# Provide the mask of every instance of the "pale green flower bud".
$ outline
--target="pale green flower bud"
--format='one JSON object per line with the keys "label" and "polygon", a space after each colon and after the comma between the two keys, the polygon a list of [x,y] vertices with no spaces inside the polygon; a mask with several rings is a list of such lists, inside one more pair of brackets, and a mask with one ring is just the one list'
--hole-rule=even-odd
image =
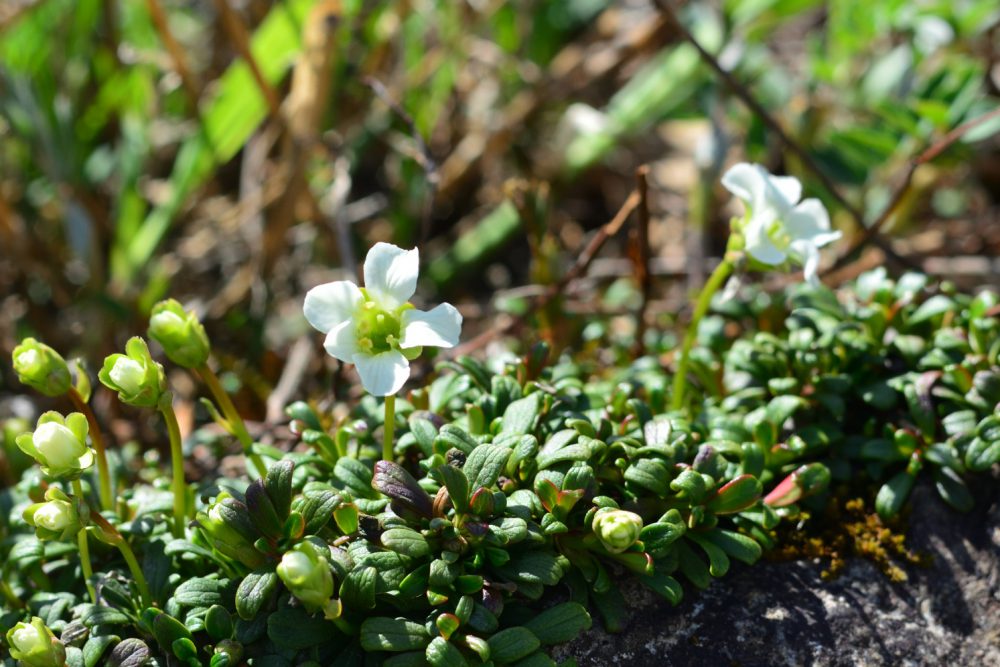
{"label": "pale green flower bud", "polygon": [[185,311],[179,302],[171,299],[162,301],[155,305],[152,311],[148,333],[149,337],[159,343],[170,360],[178,365],[190,368],[202,367],[207,361],[211,349],[205,329],[193,312]]}
{"label": "pale green flower bud", "polygon": [[118,392],[119,399],[124,403],[139,407],[157,407],[161,397],[166,390],[166,384],[162,366],[152,359],[145,341],[137,336],[127,341],[125,354],[114,354],[107,357],[98,375],[101,382],[110,389]]}
{"label": "pale green flower bud", "polygon": [[239,561],[251,569],[255,569],[263,565],[265,561],[264,555],[254,547],[254,543],[259,537],[259,533],[254,526],[245,505],[223,492],[207,512],[199,512],[196,517],[198,523],[207,538],[218,551],[235,560]]}
{"label": "pale green flower bud", "polygon": [[110,377],[118,386],[120,390],[128,394],[138,394],[141,390],[145,373],[142,365],[124,356],[117,359],[109,372]]}
{"label": "pale green flower bud", "polygon": [[64,667],[66,660],[66,652],[63,645],[45,625],[42,619],[38,617],[33,617],[30,623],[20,622],[8,631],[6,638],[10,648],[10,655],[25,667]]}
{"label": "pale green flower bud", "polygon": [[71,385],[71,377],[67,363],[60,354],[50,347],[31,338],[26,338],[13,350],[12,357],[14,369],[21,382],[48,396],[57,396],[67,393]]}
{"label": "pale green flower bud", "polygon": [[88,424],[85,416],[80,413],[72,413],[64,417],[58,413],[50,411],[43,414],[39,419],[35,431],[18,436],[16,442],[19,448],[37,461],[46,475],[67,479],[75,479],[94,463],[94,453],[86,443]]}
{"label": "pale green flower bud", "polygon": [[39,453],[43,455],[50,466],[62,468],[72,465],[84,451],[85,447],[67,427],[57,423],[49,422],[39,426],[34,433],[35,446]]}
{"label": "pale green flower bud", "polygon": [[624,510],[605,508],[597,512],[594,517],[592,526],[594,532],[606,549],[612,553],[622,553],[635,543],[638,539],[643,526],[642,518],[637,514]]}
{"label": "pale green flower bud", "polygon": [[33,504],[23,512],[23,517],[27,523],[35,528],[36,536],[41,540],[66,540],[72,538],[81,528],[80,518],[74,502],[58,488],[50,487],[45,494],[46,502]]}
{"label": "pale green flower bud", "polygon": [[303,605],[308,611],[313,612],[323,609],[329,603],[334,591],[334,582],[328,561],[311,542],[302,542],[284,554],[276,570],[279,577],[288,589]]}

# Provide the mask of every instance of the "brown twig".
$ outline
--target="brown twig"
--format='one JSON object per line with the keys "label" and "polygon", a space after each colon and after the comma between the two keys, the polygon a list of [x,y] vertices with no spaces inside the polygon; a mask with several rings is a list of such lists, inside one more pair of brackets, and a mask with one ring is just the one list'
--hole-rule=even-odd
{"label": "brown twig", "polygon": [[843,196],[832,181],[819,166],[808,152],[794,139],[790,136],[776,119],[757,100],[746,86],[734,77],[729,71],[725,70],[714,56],[704,48],[681,21],[672,8],[669,0],[654,0],[656,5],[670,20],[681,35],[699,54],[702,60],[716,73],[735,95],[775,133],[786,147],[794,153],[819,180],[832,197],[858,221],[863,220],[862,212]]}
{"label": "brown twig", "polygon": [[[721,66],[717,59],[701,45],[691,32],[682,23],[671,6],[670,0],[654,0],[655,3],[670,20],[682,36],[699,54],[701,58],[722,80],[733,93],[769,128],[775,133],[784,145],[800,159],[802,163],[820,182],[824,188],[852,217],[858,229],[866,229],[863,212],[846,198],[803,146],[796,141],[753,95],[747,87]],[[876,232],[869,240],[874,241],[882,251],[900,263],[912,267],[913,263],[897,254],[888,243],[878,238]]]}
{"label": "brown twig", "polygon": [[644,353],[644,336],[646,328],[646,316],[652,285],[652,278],[649,265],[651,253],[649,243],[650,211],[648,196],[648,184],[649,166],[643,165],[636,170],[636,191],[639,197],[639,203],[637,208],[636,223],[630,234],[630,254],[641,296],[640,304],[636,314],[636,331],[634,353],[637,358]]}
{"label": "brown twig", "polygon": [[228,0],[214,0],[223,28],[238,52],[249,68],[257,86],[267,104],[272,117],[280,118],[280,99],[277,92],[264,76],[252,52],[249,35],[243,21],[229,5]]}
{"label": "brown twig", "polygon": [[822,275],[837,271],[856,259],[865,246],[879,234],[882,228],[891,218],[909,191],[915,173],[920,166],[933,160],[959,140],[970,130],[1000,115],[1000,107],[957,126],[909,161],[900,186],[896,188],[891,199],[879,216],[862,234]]}
{"label": "brown twig", "polygon": [[520,326],[535,312],[546,305],[557,296],[572,282],[585,273],[598,252],[608,240],[617,233],[628,218],[640,205],[642,198],[638,190],[633,190],[613,218],[598,230],[582,250],[574,263],[559,281],[551,284],[539,295],[534,299],[525,313],[498,324],[469,341],[453,349],[450,356],[454,357],[466,354],[482,347],[496,338]]}
{"label": "brown twig", "polygon": [[167,15],[158,0],[146,0],[146,5],[155,28],[174,65],[186,94],[191,108],[197,115],[198,111],[201,87],[197,79],[190,69],[183,49],[174,37],[170,28]]}
{"label": "brown twig", "polygon": [[437,163],[434,159],[413,118],[392,96],[382,82],[371,76],[362,77],[362,83],[371,89],[374,94],[386,104],[393,113],[409,128],[411,138],[418,149],[410,155],[420,166],[424,172],[428,190],[424,202],[421,226],[420,243],[424,242],[429,238],[433,207],[440,181],[440,176]]}

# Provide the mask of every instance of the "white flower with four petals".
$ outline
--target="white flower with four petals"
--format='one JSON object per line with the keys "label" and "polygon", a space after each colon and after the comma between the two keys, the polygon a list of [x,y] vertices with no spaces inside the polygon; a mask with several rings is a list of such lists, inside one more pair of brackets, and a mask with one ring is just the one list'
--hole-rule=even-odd
{"label": "white flower with four petals", "polygon": [[840,238],[841,232],[831,231],[829,215],[821,202],[814,198],[801,200],[802,184],[794,177],[772,175],[759,164],[739,163],[730,168],[722,178],[722,185],[743,202],[747,210],[742,229],[747,253],[761,263],[774,267],[790,259],[802,265],[806,279],[815,284],[819,260],[819,248]]}
{"label": "white flower with four petals", "polygon": [[452,304],[443,303],[428,311],[417,310],[408,302],[415,292],[419,269],[419,253],[417,249],[408,251],[387,243],[377,243],[370,250],[364,262],[364,288],[351,281],[337,281],[320,285],[310,290],[305,297],[304,314],[311,325],[327,335],[324,346],[328,353],[339,360],[356,365],[363,387],[374,396],[387,396],[396,394],[409,376],[409,360],[415,359],[425,346],[448,348],[455,346],[459,340],[462,316]]}

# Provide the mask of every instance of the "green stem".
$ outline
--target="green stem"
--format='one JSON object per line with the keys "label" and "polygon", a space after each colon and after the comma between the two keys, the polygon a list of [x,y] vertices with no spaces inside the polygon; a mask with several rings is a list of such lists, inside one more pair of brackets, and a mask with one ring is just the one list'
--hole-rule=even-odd
{"label": "green stem", "polygon": [[117,544],[118,549],[124,558],[132,576],[138,588],[143,608],[149,608],[152,604],[152,599],[148,584],[134,553],[127,541],[123,537]]}
{"label": "green stem", "polygon": [[0,589],[10,608],[20,609],[25,607],[25,603],[15,594],[13,590],[7,582],[1,579],[0,580]]}
{"label": "green stem", "polygon": [[267,468],[261,457],[252,450],[253,441],[242,418],[236,409],[231,399],[222,386],[217,376],[207,364],[196,369],[222,410],[224,416],[229,424],[232,434],[238,439],[242,446],[245,454],[253,464],[261,478],[265,477],[267,473]]}
{"label": "green stem", "polygon": [[395,395],[385,396],[384,407],[383,451],[383,460],[390,461],[394,460],[393,447],[395,424]]}
{"label": "green stem", "polygon": [[[96,592],[92,584],[93,571],[90,557],[88,539],[87,533],[85,528],[81,528],[77,535],[78,547],[80,554],[81,567],[85,580],[85,584],[93,604],[97,604],[97,599]],[[76,479],[72,483],[73,490],[78,502],[86,504],[86,501],[80,480]]]}
{"label": "green stem", "polygon": [[179,427],[175,413],[172,407],[172,402],[168,394],[161,402],[160,409],[166,423],[170,440],[172,473],[172,481],[174,501],[174,536],[181,539],[184,535],[186,494],[186,488],[184,476],[184,466],[181,436]]}
{"label": "green stem", "polygon": [[114,497],[112,493],[111,481],[106,453],[106,448],[100,428],[95,415],[89,405],[75,387],[70,387],[69,396],[77,411],[81,412],[86,418],[88,422],[90,438],[95,450],[99,482],[99,496],[102,509],[110,511],[114,509]]}
{"label": "green stem", "polygon": [[702,290],[684,337],[677,369],[674,377],[671,409],[680,410],[685,404],[685,390],[687,386],[686,378],[690,352],[697,337],[697,333],[700,322],[709,309],[712,297],[722,286],[733,270],[733,263],[727,256],[716,268],[709,278]]}

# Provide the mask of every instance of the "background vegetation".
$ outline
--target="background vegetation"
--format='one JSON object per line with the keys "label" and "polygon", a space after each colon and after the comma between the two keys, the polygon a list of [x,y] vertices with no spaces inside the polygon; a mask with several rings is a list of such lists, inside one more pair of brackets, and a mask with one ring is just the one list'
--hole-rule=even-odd
{"label": "background vegetation", "polygon": [[[994,111],[1000,76],[997,51],[999,9],[989,0],[942,2],[768,0],[688,3],[596,0],[344,2],[20,0],[0,8],[0,349],[9,350],[24,335],[35,335],[61,350],[98,360],[144,329],[151,304],[169,294],[201,311],[234,387],[242,383],[241,408],[262,419],[286,358],[294,360],[289,392],[315,393],[322,366],[317,339],[291,347],[307,330],[299,312],[303,293],[314,284],[357,271],[357,261],[377,239],[420,248],[431,291],[460,304],[467,320],[466,337],[522,323],[503,314],[529,312],[534,329],[561,346],[636,331],[633,313],[644,312],[646,322],[669,327],[722,248],[732,204],[716,183],[724,165],[745,158],[798,176],[826,202],[846,237],[841,254],[863,240],[862,224],[886,223],[856,264],[826,277],[832,285],[874,264],[922,268],[969,286],[996,281],[998,162]],[[588,268],[589,280],[568,280],[574,259],[636,188],[635,169],[649,165],[644,203]],[[971,120],[931,159],[916,165],[920,153]],[[532,308],[550,284],[559,288],[545,308]],[[14,389],[7,363],[0,366],[5,386]]]}

